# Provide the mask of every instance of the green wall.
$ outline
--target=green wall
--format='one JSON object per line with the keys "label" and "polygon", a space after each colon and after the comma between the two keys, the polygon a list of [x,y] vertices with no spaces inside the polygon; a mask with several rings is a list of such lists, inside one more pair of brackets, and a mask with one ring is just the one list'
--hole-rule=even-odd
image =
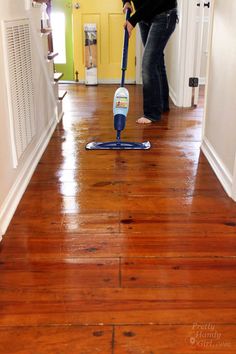
{"label": "green wall", "polygon": [[72,1],[70,0],[53,0],[52,5],[52,12],[62,12],[65,14],[66,26],[66,64],[55,64],[55,68],[56,72],[60,72],[64,73],[64,75],[61,80],[70,81],[74,81],[75,79],[74,71],[73,54],[73,41],[72,20]]}

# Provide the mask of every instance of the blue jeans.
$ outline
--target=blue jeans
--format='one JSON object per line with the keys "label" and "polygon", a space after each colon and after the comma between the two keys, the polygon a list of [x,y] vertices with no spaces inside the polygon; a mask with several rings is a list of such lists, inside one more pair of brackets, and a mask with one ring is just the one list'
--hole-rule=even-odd
{"label": "blue jeans", "polygon": [[139,24],[141,36],[144,47],[144,51],[142,65],[143,91],[143,102],[144,116],[152,121],[156,121],[160,119],[163,112],[169,110],[169,89],[165,66],[164,51],[166,45],[175,28],[178,17],[176,8],[155,16],[151,23],[149,23],[142,21]]}

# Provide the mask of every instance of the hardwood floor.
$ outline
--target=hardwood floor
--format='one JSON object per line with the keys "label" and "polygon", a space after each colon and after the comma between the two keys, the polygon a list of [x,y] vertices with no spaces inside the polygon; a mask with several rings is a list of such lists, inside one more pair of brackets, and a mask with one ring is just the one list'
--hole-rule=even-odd
{"label": "hardwood floor", "polygon": [[0,354],[159,354],[210,353],[231,354],[236,352],[236,203],[228,198],[200,150],[202,105],[196,109],[180,109],[173,107],[160,123],[147,126],[136,125],[134,120],[142,114],[141,87],[129,86],[131,106],[123,139],[138,141],[150,140],[153,146],[149,151],[85,151],[85,144],[91,140],[104,141],[114,139],[112,105],[115,86],[88,87],[68,85],[64,119],[58,126],[32,178],[0,247]]}

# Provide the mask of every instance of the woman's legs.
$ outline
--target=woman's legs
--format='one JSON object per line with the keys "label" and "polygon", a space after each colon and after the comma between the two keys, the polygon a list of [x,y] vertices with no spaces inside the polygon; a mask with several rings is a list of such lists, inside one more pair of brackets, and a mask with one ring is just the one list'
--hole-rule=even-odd
{"label": "woman's legs", "polygon": [[145,47],[147,40],[149,32],[151,25],[143,21],[142,20],[139,24],[140,32],[143,45]]}
{"label": "woman's legs", "polygon": [[161,83],[162,101],[162,112],[166,112],[169,111],[169,88],[167,76],[166,71],[165,63],[164,52],[160,59],[160,65],[159,70],[161,78]]}
{"label": "woman's legs", "polygon": [[143,57],[142,69],[143,85],[143,94],[144,116],[136,122],[141,123],[148,123],[160,120],[162,112],[169,109],[169,91],[164,60],[164,49],[175,27],[177,16],[176,11],[172,11],[156,16],[151,25],[142,22],[140,25],[141,36],[145,47]]}

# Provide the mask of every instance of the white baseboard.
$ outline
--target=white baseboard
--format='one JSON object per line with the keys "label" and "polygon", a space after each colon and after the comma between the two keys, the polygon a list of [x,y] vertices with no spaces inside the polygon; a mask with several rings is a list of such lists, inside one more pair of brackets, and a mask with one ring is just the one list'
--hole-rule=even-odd
{"label": "white baseboard", "polygon": [[58,122],[62,121],[61,120],[64,115],[64,111],[60,112],[60,114],[58,116]]}
{"label": "white baseboard", "polygon": [[236,202],[236,153],[235,155],[234,170],[233,174],[233,178],[232,191],[232,197],[235,202]]}
{"label": "white baseboard", "polygon": [[176,105],[177,107],[177,100],[176,93],[172,87],[170,85],[169,90],[169,95],[171,99],[175,106]]}
{"label": "white baseboard", "polygon": [[233,189],[232,191],[233,185],[233,177],[222,161],[219,157],[217,153],[206,137],[204,137],[203,142],[201,148],[205,156],[210,164],[216,175],[229,197],[233,198]]}
{"label": "white baseboard", "polygon": [[[120,79],[112,79],[108,80],[98,80],[98,85],[101,84],[120,84]],[[62,79],[61,78],[60,84],[81,84],[85,85],[85,84],[85,80],[80,80],[79,82],[73,81],[65,81]],[[125,84],[136,84],[136,81],[134,80],[127,80],[126,79]],[[98,86],[96,85],[86,85],[87,86]]]}
{"label": "white baseboard", "polygon": [[24,193],[33,174],[38,163],[48,144],[58,122],[54,119],[47,128],[45,132],[26,161],[24,165],[19,173],[15,182],[9,192],[5,200],[0,208],[0,242],[9,225],[17,207]]}
{"label": "white baseboard", "polygon": [[[111,79],[109,80],[98,80],[98,84],[118,84],[119,86],[120,82],[120,79]],[[125,80],[125,84],[136,84],[135,80]]]}

